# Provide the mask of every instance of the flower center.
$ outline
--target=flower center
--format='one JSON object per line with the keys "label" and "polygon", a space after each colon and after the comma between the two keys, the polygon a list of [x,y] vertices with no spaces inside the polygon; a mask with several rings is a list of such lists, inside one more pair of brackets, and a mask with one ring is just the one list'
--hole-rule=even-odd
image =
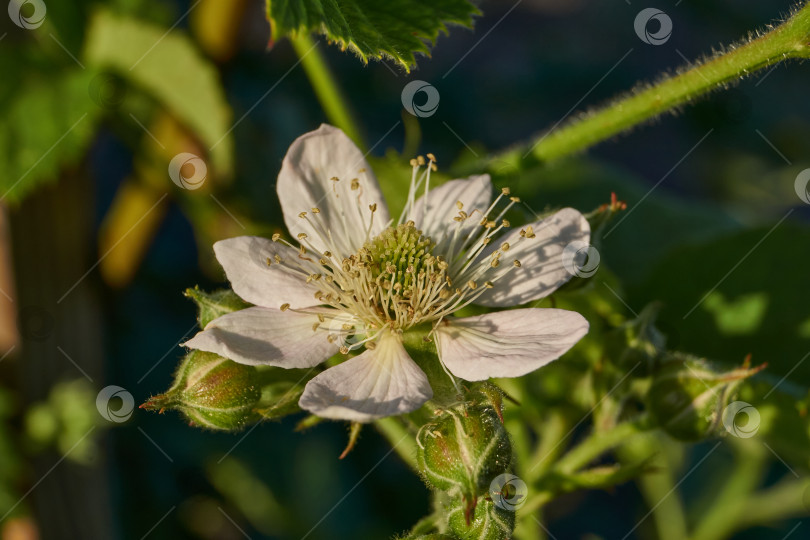
{"label": "flower center", "polygon": [[388,228],[377,237],[365,243],[360,253],[361,260],[368,265],[371,272],[371,278],[376,281],[382,276],[385,289],[392,287],[404,297],[412,297],[419,278],[429,272],[428,262],[434,263],[435,258],[430,254],[434,245],[430,238],[423,235],[412,223],[408,223]]}
{"label": "flower center", "polygon": [[355,285],[364,293],[357,299],[362,299],[365,307],[381,324],[389,325],[393,328],[404,329],[420,322],[431,316],[440,300],[446,298],[445,288],[447,280],[446,272],[448,265],[443,259],[432,255],[433,242],[410,222],[393,227],[389,227],[378,236],[366,242],[356,255],[349,258],[343,270],[355,279]]}

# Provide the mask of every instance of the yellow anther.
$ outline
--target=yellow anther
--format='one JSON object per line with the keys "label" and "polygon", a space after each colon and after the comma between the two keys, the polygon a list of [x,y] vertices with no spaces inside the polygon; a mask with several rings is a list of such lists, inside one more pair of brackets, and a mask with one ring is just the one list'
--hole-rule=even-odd
{"label": "yellow anther", "polygon": [[516,259],[516,260],[513,261],[513,265],[518,268],[522,266],[521,265],[520,261]]}
{"label": "yellow anther", "polygon": [[426,164],[424,157],[420,155],[421,156],[417,156],[417,162],[419,166],[422,166]]}
{"label": "yellow anther", "polygon": [[533,228],[532,226],[528,226],[526,229],[526,237],[532,239],[530,238],[535,238],[536,236],[533,230]]}
{"label": "yellow anther", "polygon": [[360,186],[359,179],[355,178],[351,180],[351,184],[350,188],[351,190],[355,190],[359,189]]}
{"label": "yellow anther", "polygon": [[297,235],[297,237],[299,240],[303,240],[307,238],[307,234],[302,232]]}
{"label": "yellow anther", "polygon": [[505,219],[503,219],[502,222],[502,226],[506,228],[507,228],[511,226],[509,221]]}
{"label": "yellow anther", "polygon": [[462,202],[457,200],[456,205],[459,210],[462,210],[464,206]]}
{"label": "yellow anther", "polygon": [[280,238],[282,236],[278,233],[276,233],[272,235],[272,240],[273,242],[277,242]]}
{"label": "yellow anther", "polygon": [[299,219],[300,218],[305,218],[307,214],[307,212],[303,211],[298,214]]}
{"label": "yellow anther", "polygon": [[285,303],[280,306],[280,310],[283,312],[289,309],[290,308],[290,304],[289,303]]}
{"label": "yellow anther", "polygon": [[477,288],[477,284],[475,281],[471,280],[469,282],[468,280],[467,286],[472,290],[478,289]]}
{"label": "yellow anther", "polygon": [[501,189],[503,195],[509,195],[510,193],[510,189],[507,187],[505,187]]}
{"label": "yellow anther", "polygon": [[312,325],[312,330],[316,332],[319,327],[320,323],[317,322]]}
{"label": "yellow anther", "polygon": [[315,207],[314,206],[311,210],[313,214],[319,214],[321,212],[319,208]]}
{"label": "yellow anther", "polygon": [[485,287],[485,288],[489,289],[493,288],[494,285],[493,284],[491,281],[488,281],[484,283]]}
{"label": "yellow anther", "polygon": [[275,262],[280,264],[282,261],[282,259],[280,255],[279,254],[275,254],[274,257]]}
{"label": "yellow anther", "polygon": [[433,162],[435,162],[437,161],[435,157],[432,153],[427,153],[426,155],[429,160]]}
{"label": "yellow anther", "polygon": [[377,204],[375,203],[370,205],[369,204],[369,208],[372,213],[376,212],[377,208]]}
{"label": "yellow anther", "polygon": [[504,252],[509,250],[510,248],[510,246],[508,242],[504,242],[501,246],[501,250],[504,251]]}
{"label": "yellow anther", "polygon": [[349,348],[346,346],[341,346],[339,350],[344,355],[349,353]]}

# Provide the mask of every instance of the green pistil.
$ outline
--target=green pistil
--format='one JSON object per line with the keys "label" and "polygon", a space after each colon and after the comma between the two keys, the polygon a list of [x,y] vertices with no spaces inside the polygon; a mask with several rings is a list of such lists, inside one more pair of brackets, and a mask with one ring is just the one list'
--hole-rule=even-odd
{"label": "green pistil", "polygon": [[398,284],[402,288],[396,291],[405,296],[405,292],[410,290],[416,277],[422,272],[428,272],[426,260],[433,259],[431,252],[434,243],[410,223],[392,227],[385,230],[381,234],[364,245],[365,261],[371,270],[373,280],[380,277],[389,282],[393,288]]}

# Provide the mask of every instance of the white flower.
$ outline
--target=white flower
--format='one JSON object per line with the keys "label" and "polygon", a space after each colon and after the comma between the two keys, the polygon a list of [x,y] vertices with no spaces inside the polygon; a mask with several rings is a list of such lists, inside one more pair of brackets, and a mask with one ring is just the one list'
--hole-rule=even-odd
{"label": "white flower", "polygon": [[457,319],[451,314],[470,303],[494,307],[518,305],[547,296],[570,278],[561,258],[565,246],[574,241],[589,242],[589,223],[579,212],[567,208],[525,227],[499,234],[510,225],[502,217],[517,200],[504,189],[492,203],[492,186],[487,175],[451,181],[431,190],[429,184],[435,158],[414,160],[411,187],[401,218],[392,222],[378,185],[361,152],[341,130],[325,125],[294,140],[283,162],[277,188],[286,226],[299,242],[297,247],[279,238],[238,237],[217,242],[213,248],[236,294],[256,306],[219,317],[186,343],[187,347],[213,352],[244,364],[300,368],[313,367],[337,353],[366,348],[362,353],[320,373],[307,383],[299,406],[321,417],[364,422],[415,410],[433,396],[427,376],[408,355],[402,343],[402,332],[421,324],[434,340],[440,360],[451,374],[469,381],[520,376],[542,367],[566,352],[588,331],[588,322],[578,313],[557,309],[519,309]]}

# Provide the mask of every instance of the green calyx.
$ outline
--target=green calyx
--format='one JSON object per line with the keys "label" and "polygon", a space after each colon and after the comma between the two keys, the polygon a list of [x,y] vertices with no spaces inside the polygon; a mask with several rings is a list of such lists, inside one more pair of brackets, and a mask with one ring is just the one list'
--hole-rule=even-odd
{"label": "green calyx", "polygon": [[434,245],[430,238],[422,235],[422,231],[417,229],[412,222],[388,228],[375,238],[365,243],[361,254],[371,269],[371,273],[373,280],[381,277],[393,287],[396,292],[404,296],[409,296],[406,292],[411,291],[416,276],[429,271],[435,259],[430,253]]}

